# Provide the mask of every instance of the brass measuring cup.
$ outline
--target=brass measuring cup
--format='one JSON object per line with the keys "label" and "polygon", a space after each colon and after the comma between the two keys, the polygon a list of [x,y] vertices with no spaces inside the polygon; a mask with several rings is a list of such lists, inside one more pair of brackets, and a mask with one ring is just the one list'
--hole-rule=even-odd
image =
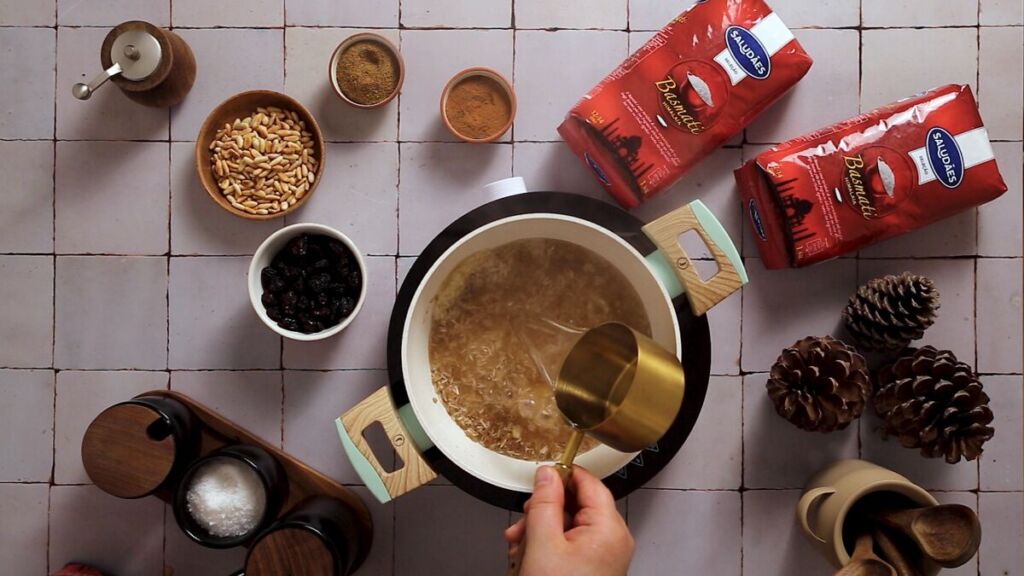
{"label": "brass measuring cup", "polygon": [[685,376],[679,361],[674,355],[646,336],[621,323],[609,322],[592,329],[582,335],[564,359],[554,386],[556,405],[574,429],[559,461],[554,465],[564,483],[570,478],[573,461],[584,437],[588,434],[611,448],[624,452],[638,451],[660,439],[668,430],[678,414],[684,394]]}
{"label": "brass measuring cup", "polygon": [[[574,428],[560,459],[554,466],[565,487],[572,473],[572,463],[585,436],[590,435],[609,447],[624,452],[639,451],[660,439],[669,429],[680,410],[685,388],[685,376],[680,362],[674,355],[646,336],[621,323],[609,322],[588,330],[576,341],[563,361],[554,384],[554,391],[557,407]],[[525,553],[526,539],[525,534],[517,552],[510,560],[507,576],[518,576]]]}

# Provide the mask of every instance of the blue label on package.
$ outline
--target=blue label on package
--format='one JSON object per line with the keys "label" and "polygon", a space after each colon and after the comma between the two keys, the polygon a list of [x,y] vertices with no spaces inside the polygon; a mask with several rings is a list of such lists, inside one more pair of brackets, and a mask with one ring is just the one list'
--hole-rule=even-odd
{"label": "blue label on package", "polygon": [[750,218],[755,231],[761,240],[766,242],[766,235],[760,215],[754,200],[750,199],[748,205],[748,209]]}
{"label": "blue label on package", "polygon": [[954,137],[946,129],[936,127],[929,130],[927,137],[927,152],[930,165],[939,182],[948,188],[956,188],[962,182],[965,170],[963,154]]}
{"label": "blue label on package", "polygon": [[607,176],[601,168],[588,153],[584,152],[584,157],[585,161],[595,174],[601,183],[602,183],[606,186],[610,184],[609,180]]}
{"label": "blue label on package", "polygon": [[769,54],[763,45],[753,33],[741,26],[731,26],[726,31],[726,44],[735,61],[750,77],[761,80],[767,78],[771,71],[771,63]]}

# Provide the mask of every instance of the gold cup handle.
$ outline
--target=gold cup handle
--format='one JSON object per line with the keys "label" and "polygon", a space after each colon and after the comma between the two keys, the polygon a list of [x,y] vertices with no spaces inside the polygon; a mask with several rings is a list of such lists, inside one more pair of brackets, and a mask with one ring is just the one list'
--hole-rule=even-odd
{"label": "gold cup handle", "polygon": [[578,428],[573,428],[571,435],[559,460],[553,466],[560,477],[564,487],[568,490],[568,482],[571,477],[572,473],[573,462],[586,435]]}
{"label": "gold cup handle", "polygon": [[[748,279],[743,263],[738,251],[725,229],[704,204],[698,200],[675,210],[644,226],[643,231],[656,245],[664,258],[665,263],[679,281],[681,291],[685,292],[689,300],[692,312],[696,315],[701,315],[747,283]],[[702,280],[689,257],[679,244],[678,236],[690,230],[696,231],[707,246],[718,266],[717,273],[706,281]],[[670,294],[674,297],[679,294]]]}
{"label": "gold cup handle", "polygon": [[[568,482],[572,474],[573,461],[585,437],[585,433],[578,428],[573,428],[572,433],[560,458],[553,466],[560,478],[565,491],[569,490]],[[526,534],[524,534],[518,546],[516,554],[510,558],[506,576],[519,576],[526,548]]]}

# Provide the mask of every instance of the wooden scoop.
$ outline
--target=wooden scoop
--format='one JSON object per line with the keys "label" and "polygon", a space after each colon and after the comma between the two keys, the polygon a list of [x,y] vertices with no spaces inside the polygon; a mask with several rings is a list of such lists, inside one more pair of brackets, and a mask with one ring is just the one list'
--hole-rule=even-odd
{"label": "wooden scoop", "polygon": [[850,562],[836,572],[834,576],[898,576],[893,566],[879,558],[873,551],[873,540],[870,533],[864,533],[857,537],[855,550]]}
{"label": "wooden scoop", "polygon": [[966,506],[958,504],[947,504],[915,509],[883,510],[875,512],[872,516],[877,520],[902,532],[912,539],[926,557],[942,567],[951,568],[961,566],[971,559],[977,551],[981,541],[981,527],[975,512]]}
{"label": "wooden scoop", "polygon": [[875,529],[873,535],[883,555],[885,560],[892,564],[899,576],[922,576],[920,571],[914,567],[914,563],[912,560],[912,552],[902,550],[899,545],[890,538],[883,529]]}

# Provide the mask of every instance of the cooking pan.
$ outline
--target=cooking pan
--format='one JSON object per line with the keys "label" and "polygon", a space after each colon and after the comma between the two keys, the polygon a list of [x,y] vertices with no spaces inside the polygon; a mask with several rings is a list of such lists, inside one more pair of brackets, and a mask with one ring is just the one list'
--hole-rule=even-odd
{"label": "cooking pan", "polygon": [[[563,213],[536,211],[499,218],[465,232],[432,261],[410,297],[404,317],[392,319],[392,333],[400,329],[400,407],[396,409],[390,389],[382,388],[344,414],[336,423],[347,456],[371,492],[383,503],[436,478],[436,472],[422,454],[441,452],[445,468],[455,467],[463,475],[503,492],[529,496],[536,466],[549,463],[519,460],[494,452],[470,439],[449,415],[436,395],[430,375],[428,348],[432,301],[448,274],[469,255],[524,238],[548,238],[571,242],[595,251],[621,270],[639,295],[651,324],[653,340],[679,358],[683,347],[680,326],[672,298],[684,293],[692,314],[700,315],[743,285],[747,279],[738,251],[714,216],[698,201],[676,210],[643,227],[643,232],[657,248],[646,256],[613,231],[593,221]],[[576,462],[601,478],[615,474],[638,456],[599,446],[578,457]],[[703,281],[678,242],[678,236],[692,229],[701,236],[718,266],[717,273]],[[397,470],[386,472],[362,435],[365,429],[380,422],[402,462]],[[492,184],[488,191],[499,198],[526,191],[520,178]],[[498,503],[509,507],[508,497]],[[593,200],[579,196],[580,202]]]}

